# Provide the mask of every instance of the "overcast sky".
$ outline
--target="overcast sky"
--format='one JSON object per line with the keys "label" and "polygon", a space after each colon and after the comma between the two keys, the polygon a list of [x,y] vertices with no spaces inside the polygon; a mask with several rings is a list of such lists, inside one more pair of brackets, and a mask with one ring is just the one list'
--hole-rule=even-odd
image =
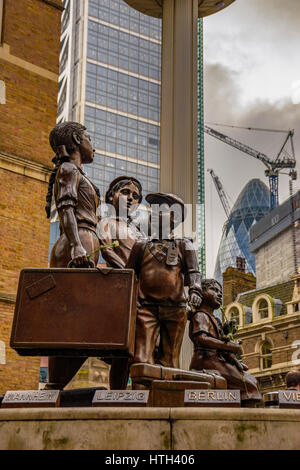
{"label": "overcast sky", "polygon": [[[217,14],[204,19],[204,86],[205,122],[211,122],[253,127],[262,127],[272,129],[295,129],[294,139],[298,174],[299,172],[300,130],[299,126],[300,118],[300,0],[236,0],[232,5]],[[211,167],[220,178],[232,204],[250,178],[259,178],[268,185],[268,180],[264,175],[265,167],[261,162],[205,134],[205,161],[206,169]],[[224,222],[226,217],[211,177],[206,170],[206,222],[207,244],[207,276],[212,276]],[[218,130],[265,153],[272,158],[276,156],[284,140],[285,134],[248,131],[217,127]],[[279,198],[281,202],[289,196],[289,176],[282,175],[279,179]],[[295,190],[300,187],[300,173],[299,178],[294,184]]]}

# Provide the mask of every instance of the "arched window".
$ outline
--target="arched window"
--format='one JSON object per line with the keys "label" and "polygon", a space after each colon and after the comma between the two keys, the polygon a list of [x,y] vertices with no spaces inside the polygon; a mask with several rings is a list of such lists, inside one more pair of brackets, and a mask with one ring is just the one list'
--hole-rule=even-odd
{"label": "arched window", "polygon": [[255,298],[255,299],[252,306],[253,316],[253,321],[254,323],[272,320],[273,316],[275,316],[275,302],[273,298],[269,295],[264,293],[259,295]]}
{"label": "arched window", "polygon": [[272,347],[271,343],[267,340],[262,343],[260,352],[261,354],[260,355],[261,369],[267,369],[271,367],[272,365]]}
{"label": "arched window", "polygon": [[225,319],[228,320],[235,319],[236,321],[237,327],[238,325],[241,329],[244,325],[245,309],[243,305],[238,302],[233,302],[226,306],[226,308],[224,314]]}
{"label": "arched window", "polygon": [[268,303],[266,299],[262,299],[259,301],[258,308],[258,313],[259,319],[264,320],[262,319],[268,318],[269,314],[269,307]]}

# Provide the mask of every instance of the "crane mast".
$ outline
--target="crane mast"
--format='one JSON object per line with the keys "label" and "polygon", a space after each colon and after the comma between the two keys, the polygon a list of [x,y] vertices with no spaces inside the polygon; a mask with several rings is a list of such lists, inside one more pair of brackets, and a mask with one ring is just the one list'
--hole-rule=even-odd
{"label": "crane mast", "polygon": [[[227,217],[227,221],[228,221],[230,214],[230,205],[228,201],[228,199],[223,188],[223,186],[218,176],[214,173],[213,169],[209,169],[207,170],[211,175],[213,180],[220,199],[225,212]],[[229,248],[232,258],[232,259],[236,259],[238,263],[238,259],[236,256],[236,252],[234,251],[232,246],[229,247]],[[226,228],[226,221],[223,227],[223,232]]]}
{"label": "crane mast", "polygon": [[214,173],[213,169],[209,169],[207,170],[211,175],[212,177],[219,196],[223,207],[226,214],[228,220],[230,213],[230,206],[228,200],[224,191],[223,186],[218,176]]}

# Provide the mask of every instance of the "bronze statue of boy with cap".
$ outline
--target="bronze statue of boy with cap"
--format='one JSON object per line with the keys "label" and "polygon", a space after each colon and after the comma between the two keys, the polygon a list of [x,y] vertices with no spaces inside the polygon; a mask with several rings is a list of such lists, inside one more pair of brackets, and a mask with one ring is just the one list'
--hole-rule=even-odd
{"label": "bronze statue of boy with cap", "polygon": [[[187,319],[186,306],[187,300],[184,289],[185,284],[189,287],[189,302],[196,307],[200,306],[202,297],[201,276],[198,267],[197,257],[191,241],[186,238],[175,238],[174,229],[184,221],[185,215],[184,203],[179,197],[172,194],[160,193],[146,195],[146,201],[152,205],[151,217],[152,223],[156,221],[156,234],[149,239],[138,240],[133,247],[126,267],[134,269],[139,280],[139,293],[137,315],[135,354],[133,363],[160,364],[164,366],[177,368],[179,364],[179,356]],[[170,229],[168,235],[162,233],[168,222]],[[155,221],[155,205],[159,205],[158,217]],[[156,345],[160,335],[158,354],[156,354]]]}

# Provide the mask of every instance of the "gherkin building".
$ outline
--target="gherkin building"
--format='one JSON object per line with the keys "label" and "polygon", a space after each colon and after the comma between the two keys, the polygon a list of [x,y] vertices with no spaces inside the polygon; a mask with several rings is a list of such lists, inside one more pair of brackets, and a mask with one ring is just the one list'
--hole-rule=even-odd
{"label": "gherkin building", "polygon": [[250,246],[249,233],[250,227],[266,215],[270,210],[270,192],[267,186],[259,179],[251,179],[243,189],[237,199],[231,211],[228,219],[225,223],[216,261],[214,276],[218,281],[222,283],[222,275],[229,266],[236,267],[236,258],[240,257],[245,259],[245,268],[246,272],[252,272],[255,276],[255,258],[254,254],[250,253]]}

